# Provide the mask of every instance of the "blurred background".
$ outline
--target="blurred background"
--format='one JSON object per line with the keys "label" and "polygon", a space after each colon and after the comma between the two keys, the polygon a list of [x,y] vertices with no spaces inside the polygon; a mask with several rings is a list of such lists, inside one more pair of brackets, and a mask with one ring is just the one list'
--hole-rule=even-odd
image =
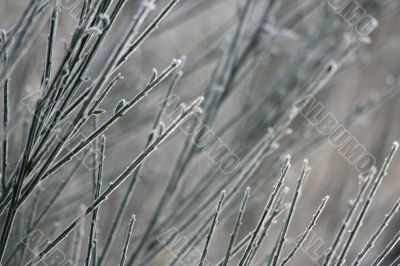
{"label": "blurred background", "polygon": [[[280,119],[320,76],[328,62],[336,62],[340,68],[316,93],[316,98],[376,159],[379,169],[393,142],[400,139],[400,102],[397,77],[399,73],[400,32],[398,28],[400,7],[397,1],[366,0],[357,2],[371,15],[379,21],[379,27],[370,34],[370,44],[365,44],[351,25],[330,7],[327,1],[255,0],[237,43],[232,69],[228,72],[229,50],[246,6],[246,0],[181,0],[155,31],[118,71],[125,77],[113,89],[101,105],[106,112],[99,117],[100,124],[108,119],[120,99],[129,99],[145,86],[155,67],[159,73],[168,66],[173,58],[185,58],[183,74],[174,91],[183,103],[188,103],[217,84],[221,76],[221,64],[229,75],[222,102],[206,123],[228,147],[246,164],[246,154],[271,130],[279,125]],[[251,187],[251,194],[239,235],[240,239],[255,227],[273,186],[284,156],[291,153],[293,167],[289,170],[287,185],[293,193],[303,159],[307,158],[312,169],[307,180],[288,235],[291,240],[302,234],[324,195],[331,195],[328,204],[301,251],[289,265],[316,265],[328,248],[345,215],[351,200],[356,195],[360,181],[357,170],[307,119],[297,116],[276,146],[263,160],[248,182],[242,185],[232,204],[224,209],[212,240],[208,258],[211,263],[217,263],[225,253],[235,221],[240,201],[247,185]],[[146,160],[112,247],[104,265],[117,265],[130,217],[134,212],[136,221],[128,254],[134,252],[150,221],[171,176],[176,174],[174,167],[188,144],[184,133],[178,130]],[[45,58],[50,10],[45,10],[10,77],[10,167],[15,167],[21,153],[30,113],[20,100],[32,101],[38,92]],[[103,182],[103,187],[118,176],[143,149],[155,116],[171,82],[169,77],[105,133],[107,140]],[[166,219],[193,194],[209,173],[216,172],[209,184],[190,210],[174,217],[168,225],[158,227],[152,239],[176,227],[181,237],[190,239],[195,229],[204,223],[206,215],[215,211],[218,197],[201,212],[190,227],[180,230],[182,222],[229,178],[203,152],[196,152],[180,166],[178,187],[164,207],[158,221]],[[71,180],[39,227],[51,238],[79,214],[80,207],[92,202],[92,172],[80,166],[76,176]],[[362,228],[349,255],[351,262],[381,222],[399,196],[399,157],[396,156],[368,212]],[[87,74],[91,81],[95,79],[129,24],[140,4],[139,0],[129,0],[98,53]],[[65,53],[65,47],[77,22],[81,3],[71,8],[75,1],[62,1],[54,57],[55,72]],[[101,250],[111,229],[113,218],[128,187],[128,180],[101,205],[98,237]],[[17,22],[26,5],[26,1],[4,0],[0,2],[0,29],[11,29]],[[38,209],[43,208],[55,189],[80,161],[75,159],[54,174],[54,178],[42,184]],[[399,217],[397,214],[361,264],[369,266],[377,255],[400,229]],[[271,229],[259,252],[260,265],[271,249],[280,230],[278,221]],[[166,265],[179,252],[170,247],[144,265]],[[73,244],[78,236],[76,231],[59,246],[67,256],[73,256]],[[143,25],[149,24],[169,1],[159,0]],[[28,200],[20,211],[16,224],[24,224],[33,200]],[[400,254],[400,247],[396,247],[383,265],[388,265]],[[153,242],[148,242],[139,257],[138,262],[152,249]],[[74,265],[82,265],[87,245],[84,241],[80,258]],[[88,233],[91,219],[86,219],[82,232]],[[89,124],[81,131],[84,136],[93,129]],[[165,114],[162,120],[167,126],[171,121]],[[11,237],[19,239],[17,230]],[[204,241],[197,245],[202,251]],[[9,265],[21,265],[16,260]],[[233,183],[224,188],[229,191]],[[231,263],[237,265],[236,257]],[[290,250],[290,243],[284,250]]]}

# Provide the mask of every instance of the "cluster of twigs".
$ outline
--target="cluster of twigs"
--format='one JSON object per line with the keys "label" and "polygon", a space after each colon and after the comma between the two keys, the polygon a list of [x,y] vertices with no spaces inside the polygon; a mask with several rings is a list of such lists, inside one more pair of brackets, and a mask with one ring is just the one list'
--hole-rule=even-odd
{"label": "cluster of twigs", "polygon": [[[1,226],[0,261],[3,265],[39,265],[46,262],[53,265],[207,265],[287,265],[296,263],[295,259],[328,203],[328,196],[324,197],[300,237],[293,245],[288,236],[294,218],[302,214],[297,208],[310,168],[305,160],[292,196],[288,202],[289,190],[285,185],[291,161],[297,161],[324,142],[324,137],[316,135],[300,142],[312,129],[305,122],[294,131],[290,127],[300,111],[293,103],[307,95],[315,95],[327,86],[343,69],[347,71],[357,63],[350,60],[367,41],[340,23],[326,4],[313,0],[303,2],[246,0],[235,21],[217,29],[191,52],[170,64],[160,74],[155,68],[141,89],[129,100],[120,99],[116,105],[110,107],[108,101],[124,77],[119,73],[130,57],[151,37],[185,23],[190,18],[209,9],[217,0],[190,1],[181,7],[176,7],[178,0],[162,4],[155,0],[135,1],[136,12],[99,69],[95,62],[112,35],[112,30],[119,25],[122,12],[128,4],[128,0],[84,0],[80,5],[79,17],[67,43],[61,61],[55,60],[60,16],[63,10],[62,0],[30,0],[15,26],[0,33],[0,77],[3,99],[0,199]],[[329,249],[319,265],[346,265],[350,252],[359,252],[350,265],[360,265],[400,207],[399,199],[365,245],[355,245],[355,239],[398,147],[397,141],[377,172],[373,167],[360,184],[359,189],[338,231],[333,235]],[[156,88],[167,84],[154,120],[147,113],[133,124],[136,128],[150,125],[143,150],[123,169],[106,178],[107,150],[111,145],[105,140],[110,130]],[[40,29],[49,30],[40,85],[35,85],[38,94],[31,104],[24,106],[29,112],[16,116],[11,112],[10,101],[14,71],[29,51]],[[174,165],[161,173],[161,197],[149,196],[143,200],[155,202],[155,208],[149,211],[138,210],[133,214],[129,206],[142,175],[145,160],[154,153],[162,153],[161,144],[174,141],[181,144]],[[213,141],[206,145],[198,145],[211,133],[204,129],[177,142],[175,133],[195,115],[202,118],[200,124],[219,129],[211,135],[227,139],[231,150],[241,159],[239,170],[226,176],[216,165],[207,167],[201,157],[203,150],[212,149]],[[82,207],[77,218],[64,215],[46,231],[48,241],[31,246],[34,236],[53,212],[65,212],[54,207],[61,200],[67,202],[68,185],[82,173],[89,171],[93,175],[92,188],[72,193],[74,200],[84,203],[85,196],[91,193],[90,202]],[[179,95],[190,105],[182,105],[173,120],[166,126],[164,121],[169,99],[181,80],[210,65],[213,73],[205,86]],[[277,181],[255,227],[240,239],[243,221],[250,194],[257,194],[276,175]],[[398,86],[397,82],[392,82],[378,95],[360,104],[342,121],[347,127],[357,122],[356,118],[369,112],[394,95]],[[211,263],[209,257],[219,224],[238,212],[234,227],[220,260]],[[271,83],[259,85],[256,81],[259,67],[272,66],[274,52],[290,60]],[[247,97],[233,115],[222,123],[218,118],[239,92]],[[379,254],[371,265],[381,265],[400,239],[398,233]],[[165,253],[182,232],[189,237],[185,243],[172,253],[171,261],[163,263]],[[316,13],[320,15],[311,32],[297,32],[296,26]],[[113,213],[102,212],[101,208],[116,191],[120,198]],[[23,124],[23,136],[18,140],[21,150],[13,146],[12,125]],[[270,231],[277,221],[281,227],[271,250],[263,248],[264,243],[273,237]],[[200,176],[191,177],[190,168],[199,163],[206,166]],[[377,0],[370,12],[378,15],[385,12],[385,6]],[[296,44],[297,48],[289,52],[279,48],[281,40]],[[171,228],[177,229],[161,242],[157,236]],[[196,247],[204,247],[198,256],[188,260],[188,256]],[[215,146],[211,160],[217,161],[222,151]],[[100,225],[106,218],[109,224],[108,232]],[[175,7],[179,10],[168,20],[164,20]],[[70,164],[76,157],[91,158],[92,163],[79,159]],[[58,250],[67,241],[68,252]],[[131,218],[129,224],[124,220],[127,212]],[[27,102],[22,98],[16,101],[23,106]],[[285,158],[282,166],[282,154],[293,153]],[[85,238],[85,223],[89,229]],[[217,201],[216,212],[211,210]],[[391,265],[399,265],[396,259]]]}

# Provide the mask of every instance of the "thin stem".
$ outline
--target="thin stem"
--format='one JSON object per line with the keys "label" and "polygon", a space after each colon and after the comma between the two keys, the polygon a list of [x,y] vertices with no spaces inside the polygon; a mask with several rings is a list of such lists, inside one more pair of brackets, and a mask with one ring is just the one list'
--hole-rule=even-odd
{"label": "thin stem", "polygon": [[372,266],[379,266],[382,262],[387,256],[390,252],[400,241],[400,232],[398,232],[393,239],[389,242],[385,248],[376,258],[372,264]]}
{"label": "thin stem", "polygon": [[223,191],[222,190],[220,199],[215,213],[214,218],[211,225],[209,233],[208,233],[205,245],[199,264],[199,266],[203,266],[205,264],[207,255],[211,241],[213,235],[217,224],[218,222],[218,217],[221,210],[225,195],[225,191]]}
{"label": "thin stem", "polygon": [[[98,216],[99,208],[95,208],[93,212],[92,217],[89,236],[89,240],[87,254],[85,264],[87,266],[91,266],[91,260],[93,260],[93,265],[96,265],[96,258],[97,236],[97,230],[99,217]],[[99,197],[101,189],[102,181],[103,166],[104,162],[105,154],[105,136],[102,134],[100,146],[99,153],[98,155],[96,151],[94,154],[94,160],[96,160],[97,164],[94,171],[97,176],[96,177],[94,185],[94,201]],[[97,149],[97,144],[94,149]]]}
{"label": "thin stem", "polygon": [[239,230],[242,224],[242,220],[243,216],[247,203],[250,193],[250,188],[248,187],[247,186],[243,200],[239,209],[239,213],[237,217],[235,225],[233,230],[225,257],[223,264],[223,266],[227,266],[230,258],[232,254],[232,249],[239,232]]}
{"label": "thin stem", "polygon": [[8,103],[9,85],[9,79],[6,79],[4,84],[3,93],[3,124],[2,145],[2,151],[1,172],[1,188],[0,193],[1,191],[1,197],[5,196],[6,192],[7,182],[7,175],[8,153],[8,123],[9,117],[8,113],[9,109]]}
{"label": "thin stem", "polygon": [[370,172],[362,182],[360,186],[356,196],[354,200],[351,204],[345,218],[343,219],[342,224],[339,230],[336,234],[332,243],[328,250],[328,252],[324,260],[323,266],[331,265],[330,264],[336,254],[337,250],[341,245],[342,240],[344,235],[348,229],[350,223],[353,219],[359,206],[363,199],[363,196],[367,189],[372,179],[376,172],[376,168],[372,168]]}
{"label": "thin stem", "polygon": [[120,266],[124,266],[125,264],[127,250],[129,245],[135,221],[136,221],[135,216],[136,215],[133,215],[129,223],[129,226],[128,230],[127,235],[123,249],[120,262]]}
{"label": "thin stem", "polygon": [[305,231],[301,236],[299,240],[300,241],[297,241],[296,245],[289,254],[286,258],[285,257],[279,266],[283,266],[287,264],[301,247],[304,242],[316,224],[316,222],[325,208],[326,204],[329,199],[329,196],[326,196],[322,201],[322,202],[315,213],[314,214],[311,221]]}

